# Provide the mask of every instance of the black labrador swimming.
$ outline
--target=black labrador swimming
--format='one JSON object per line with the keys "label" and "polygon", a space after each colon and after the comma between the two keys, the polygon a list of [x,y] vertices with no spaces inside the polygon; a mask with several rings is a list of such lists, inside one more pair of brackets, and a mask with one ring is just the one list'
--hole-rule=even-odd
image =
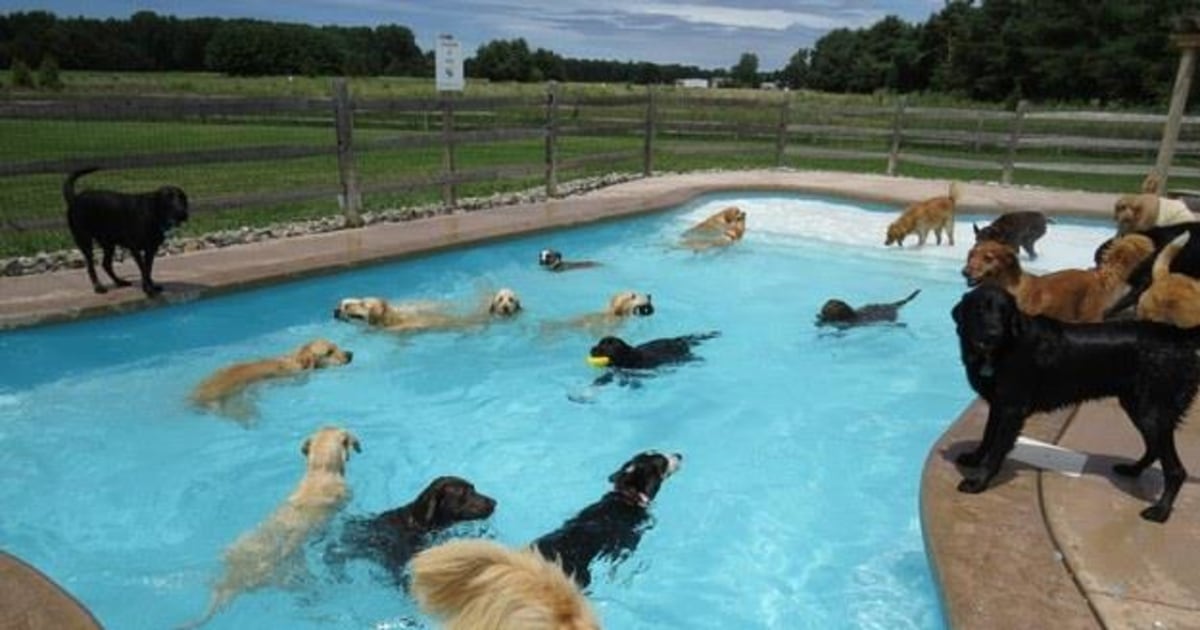
{"label": "black labrador swimming", "polygon": [[[638,378],[650,376],[648,371],[665,366],[700,360],[691,349],[704,341],[720,336],[718,330],[705,333],[685,335],[676,337],[655,339],[634,347],[618,337],[610,336],[604,337],[590,349],[588,362],[594,366],[608,368],[607,372],[593,381],[594,386],[607,385],[617,378],[619,385],[640,386]],[[577,402],[587,402],[587,396],[569,395],[569,398]]]}
{"label": "black labrador swimming", "polygon": [[903,299],[895,302],[880,304],[867,304],[856,309],[845,302],[837,299],[830,299],[823,306],[817,317],[816,323],[817,327],[828,326],[844,329],[860,325],[895,322],[898,316],[899,309],[919,295],[919,288]]}
{"label": "black labrador swimming", "polygon": [[91,168],[71,172],[64,182],[62,192],[67,205],[67,220],[74,241],[84,257],[87,272],[96,293],[105,293],[107,289],[98,280],[93,257],[93,242],[100,244],[103,254],[102,267],[118,288],[132,284],[117,276],[112,267],[115,248],[119,246],[128,250],[137,265],[141,275],[141,286],[146,295],[153,296],[161,292],[163,288],[152,281],[152,267],[159,248],[165,239],[166,232],[188,220],[188,197],[179,187],[164,186],[150,193],[130,194],[102,190],[88,190],[76,193],[74,187],[77,179],[99,169]]}
{"label": "black labrador swimming", "polygon": [[985,241],[998,241],[1006,244],[1014,249],[1023,248],[1032,260],[1038,258],[1033,244],[1046,233],[1047,223],[1054,223],[1042,213],[1035,211],[1018,211],[1005,213],[998,217],[982,229],[972,224],[976,242]]}
{"label": "black labrador swimming", "polygon": [[601,264],[593,261],[565,261],[562,253],[558,251],[550,249],[544,249],[539,254],[539,265],[550,271],[558,272],[595,267]]}
{"label": "black labrador swimming", "polygon": [[366,558],[384,567],[396,582],[400,582],[408,560],[430,543],[430,535],[461,522],[489,518],[497,505],[494,499],[478,492],[472,484],[464,479],[452,476],[443,476],[435,479],[411,503],[368,518],[356,518],[348,521],[337,544],[326,550],[326,561],[337,567],[351,558]]}
{"label": "black labrador swimming", "polygon": [[[1105,311],[1105,318],[1110,317],[1128,308],[1135,306],[1141,295],[1152,283],[1152,268],[1158,253],[1179,235],[1187,231],[1192,237],[1171,263],[1170,269],[1171,273],[1179,273],[1200,279],[1200,222],[1190,222],[1178,224],[1155,227],[1146,230],[1130,233],[1144,235],[1153,242],[1155,253],[1136,266],[1126,281],[1130,288],[1124,295]],[[1109,239],[1099,246],[1094,255],[1097,266],[1114,239]]]}
{"label": "black labrador swimming", "polygon": [[586,588],[591,582],[590,563],[597,558],[619,561],[629,556],[636,548],[643,534],[652,524],[648,508],[664,481],[678,469],[683,459],[681,454],[665,454],[649,451],[635,456],[609,477],[612,487],[602,498],[585,508],[554,531],[540,537],[531,544],[545,557],[560,562],[564,573],[572,577],[581,588]]}
{"label": "black labrador swimming", "polygon": [[1070,324],[1044,317],[1030,317],[1020,312],[1012,295],[997,286],[981,286],[966,294],[952,311],[960,342],[961,359],[971,386],[991,406],[982,440],[975,450],[958,456],[957,463],[969,469],[957,489],[971,494],[984,491],[1013,447],[1028,415],[1100,398],[1115,396],[1145,441],[1145,454],[1134,463],[1114,465],[1114,473],[1135,478],[1158,459],[1162,462],[1165,489],[1156,503],[1140,512],[1143,519],[1165,522],[1187,474],[1175,447],[1174,431],[1191,404],[1200,381],[1200,362],[1196,353],[1200,343],[1200,329],[1185,330],[1162,324],[1140,321]]}

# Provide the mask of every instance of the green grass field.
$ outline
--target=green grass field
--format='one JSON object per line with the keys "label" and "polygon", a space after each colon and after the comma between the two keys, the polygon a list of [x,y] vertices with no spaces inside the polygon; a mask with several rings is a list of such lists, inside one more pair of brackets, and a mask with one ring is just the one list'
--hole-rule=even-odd
{"label": "green grass field", "polygon": [[[335,139],[330,117],[317,112],[303,117],[272,116],[195,118],[173,121],[0,120],[0,163],[267,146],[332,147]],[[329,189],[328,199],[196,213],[184,233],[198,234],[214,230],[336,214],[337,163],[332,153],[310,157],[102,171],[81,180],[81,186],[133,191],[148,190],[168,182],[185,188],[193,202],[301,189]],[[780,94],[753,90],[680,90],[660,89],[658,148],[655,157],[656,171],[775,167],[774,127],[778,124]],[[303,77],[230,78],[211,74],[66,72],[64,96],[147,94],[328,97],[330,79]],[[573,96],[645,95],[644,86],[571,84],[561,88],[568,97],[559,113],[562,126],[613,124],[623,128],[621,132],[566,135],[559,140],[560,160],[616,151],[640,152],[644,105],[611,107],[575,106]],[[62,216],[61,174],[0,177],[0,258],[71,246],[65,229],[16,232],[3,228],[6,221]],[[542,139],[459,145],[456,165],[460,171],[522,164],[533,168],[531,177],[459,185],[460,198],[530,188],[544,184],[538,173],[545,157]],[[858,129],[890,130],[889,114],[851,115],[850,108],[890,106],[884,95],[844,96],[793,93],[789,120],[794,124],[843,126]],[[468,129],[537,128],[545,115],[538,102],[545,85],[469,83],[465,96],[524,96],[529,105],[484,112],[459,112],[457,127]],[[440,172],[443,163],[440,146],[358,151],[359,177],[367,189],[408,177]],[[441,126],[438,113],[363,114],[356,119],[355,144],[362,147],[406,133],[427,132],[436,135]],[[1142,176],[1072,175],[1018,170],[1013,183],[1116,193],[1137,190]],[[359,98],[433,97],[431,80],[372,78],[351,80],[351,91]],[[1107,155],[1041,149],[1021,151],[1018,160],[1125,163],[1141,167],[1154,162],[1150,152]],[[890,137],[838,138],[825,133],[794,133],[788,145],[886,152]],[[367,211],[439,201],[440,188],[430,187],[405,193],[368,194],[363,198]],[[883,173],[886,160],[805,159],[788,156],[785,167]],[[1000,160],[1003,148],[904,144],[904,150],[942,157]],[[901,162],[899,175],[998,181],[999,169],[961,170],[927,167]],[[560,180],[617,171],[641,172],[640,157],[563,171]],[[926,128],[1005,133],[1005,122],[941,121],[934,119],[911,123]],[[1107,134],[1145,140],[1161,132],[1141,124],[1109,128]],[[1050,126],[1041,121],[1030,126],[1083,137],[1100,132],[1086,124]],[[740,125],[742,130],[702,135],[701,126],[714,123]],[[909,105],[965,105],[930,96],[922,103],[910,96]],[[678,151],[716,145],[738,151],[708,154]],[[745,107],[715,106],[712,99],[744,98]],[[1172,178],[1172,187],[1200,188],[1200,182]],[[31,94],[0,90],[0,99],[26,97]],[[1197,158],[1184,156],[1176,163],[1197,166]]]}

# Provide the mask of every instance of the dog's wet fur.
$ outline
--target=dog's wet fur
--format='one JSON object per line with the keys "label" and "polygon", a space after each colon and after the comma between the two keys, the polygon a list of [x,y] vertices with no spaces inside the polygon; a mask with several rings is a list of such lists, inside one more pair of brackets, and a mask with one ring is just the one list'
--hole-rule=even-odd
{"label": "dog's wet fur", "polygon": [[830,299],[822,307],[818,314],[816,322],[817,326],[829,326],[841,329],[876,323],[889,323],[896,322],[900,308],[911,301],[920,294],[919,288],[903,299],[891,303],[869,304],[856,308],[839,299]]}
{"label": "dog's wet fur", "polygon": [[1047,232],[1047,223],[1054,223],[1042,213],[1035,211],[1018,211],[1003,214],[982,228],[972,224],[976,242],[987,240],[1002,242],[1014,249],[1024,249],[1031,260],[1036,259],[1035,243]]}
{"label": "dog's wet fur", "polygon": [[600,266],[600,263],[588,260],[578,261],[571,261],[565,260],[562,253],[556,250],[550,249],[543,249],[539,254],[539,265],[549,271],[558,272],[590,268]]}
{"label": "dog's wet fur", "polygon": [[966,469],[958,490],[974,494],[986,490],[1014,445],[1026,419],[1033,413],[1053,411],[1067,406],[1106,397],[1116,397],[1144,440],[1145,452],[1136,462],[1116,465],[1113,472],[1123,476],[1137,477],[1156,461],[1161,461],[1165,488],[1156,503],[1140,512],[1143,519],[1165,523],[1187,474],[1175,446],[1174,431],[1193,401],[1200,379],[1200,362],[1196,356],[1200,343],[1200,329],[1181,329],[1153,322],[1129,321],[1082,324],[1063,323],[1046,317],[1030,317],[1020,312],[1014,297],[1000,287],[981,286],[967,293],[951,311],[960,341],[961,358],[971,388],[990,404],[984,436],[976,449],[958,456],[957,463]]}

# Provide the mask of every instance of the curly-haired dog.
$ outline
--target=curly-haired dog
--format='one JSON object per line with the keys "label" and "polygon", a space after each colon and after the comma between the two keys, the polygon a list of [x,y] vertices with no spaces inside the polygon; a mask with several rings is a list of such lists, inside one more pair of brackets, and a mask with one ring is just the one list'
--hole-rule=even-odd
{"label": "curly-haired dog", "polygon": [[905,298],[895,302],[879,304],[867,304],[856,309],[840,299],[830,299],[822,307],[817,317],[816,326],[832,326],[838,328],[844,328],[875,323],[887,323],[896,321],[900,309],[919,295],[919,288]]}
{"label": "curly-haired dog", "polygon": [[578,261],[570,261],[564,260],[563,254],[557,250],[549,249],[543,249],[539,254],[539,265],[548,270],[554,272],[559,272],[596,267],[601,265],[600,263],[588,260]]}
{"label": "curly-haired dog", "polygon": [[333,311],[334,318],[343,321],[361,321],[374,328],[395,332],[442,331],[483,326],[495,319],[512,317],[522,310],[521,301],[515,292],[508,288],[497,291],[485,306],[464,314],[452,312],[452,305],[439,302],[412,302],[393,304],[384,299],[375,297],[343,299]]}
{"label": "curly-haired dog", "polygon": [[476,539],[451,541],[416,554],[411,564],[412,578],[411,591],[422,610],[443,620],[446,630],[599,630],[600,625],[589,603],[572,580],[558,566],[531,549],[512,550],[490,541]]}
{"label": "curly-haired dog", "polygon": [[152,281],[152,269],[158,249],[164,241],[167,232],[188,220],[188,197],[179,187],[164,186],[150,193],[129,194],[103,190],[88,190],[77,193],[74,188],[77,179],[99,169],[91,168],[71,172],[62,185],[62,193],[67,205],[67,221],[74,241],[83,255],[88,276],[96,293],[104,293],[108,290],[98,281],[93,258],[93,243],[98,243],[103,251],[102,267],[116,287],[130,286],[130,282],[117,276],[112,267],[115,248],[119,246],[129,251],[140,272],[143,292],[150,297],[161,293],[162,287]]}
{"label": "curly-haired dog", "polygon": [[918,245],[923,247],[930,232],[935,234],[937,244],[941,244],[943,230],[947,235],[949,245],[954,246],[954,224],[955,210],[961,195],[960,187],[957,182],[951,182],[947,195],[930,198],[907,206],[899,218],[888,226],[885,241],[885,247],[894,243],[901,247],[905,238],[912,234],[918,235]]}
{"label": "curly-haired dog", "polygon": [[608,477],[613,486],[603,497],[585,508],[554,531],[540,537],[531,544],[544,556],[559,562],[564,572],[572,577],[581,588],[586,588],[591,582],[590,564],[598,558],[619,562],[633,553],[650,524],[649,506],[665,480],[678,470],[684,457],[680,454],[667,454],[648,451],[636,455]]}
{"label": "curly-haired dog", "polygon": [[1137,303],[1137,319],[1166,323],[1183,328],[1200,327],[1200,281],[1191,276],[1180,273],[1171,273],[1172,262],[1187,245],[1191,235],[1187,232],[1183,232],[1159,253],[1153,265],[1151,284],[1141,295]]}
{"label": "curly-haired dog", "polygon": [[1107,253],[1100,267],[1088,270],[1069,269],[1038,276],[1024,272],[1021,268],[1016,250],[996,241],[983,241],[976,244],[970,251],[962,273],[969,287],[984,284],[998,286],[1013,294],[1023,312],[1030,315],[1042,315],[1069,322],[1101,322],[1105,311],[1127,290],[1125,282],[1134,268],[1153,253],[1153,246],[1149,239],[1136,235],[1121,238]]}
{"label": "curly-haired dog", "polygon": [[[342,349],[332,342],[318,338],[305,344],[292,353],[279,357],[235,364],[217,371],[198,385],[191,395],[193,403],[220,413],[235,412],[231,415],[245,417],[245,413],[238,413],[238,409],[225,406],[229,400],[255,383],[333,366],[346,365],[352,361],[353,353]],[[242,408],[242,412],[251,411]]]}
{"label": "curly-haired dog", "polygon": [[1135,231],[1147,230],[1157,226],[1165,226],[1196,221],[1197,217],[1190,210],[1184,201],[1160,196],[1160,179],[1152,172],[1144,180],[1141,194],[1121,195],[1114,204],[1114,218],[1119,235]]}
{"label": "curly-haired dog", "polygon": [[202,625],[223,609],[241,593],[261,588],[276,579],[282,568],[299,554],[309,537],[325,526],[350,498],[350,491],[345,482],[345,469],[351,450],[361,452],[359,441],[349,431],[335,427],[322,427],[303,443],[301,450],[307,461],[306,472],[294,492],[263,522],[254,530],[243,535],[225,552],[224,561],[225,570],[214,586],[210,603],[202,618],[185,626],[191,628]]}
{"label": "curly-haired dog", "polygon": [[742,239],[746,230],[746,213],[735,205],[717,212],[685,231],[682,238],[682,245],[687,248],[696,251],[729,245]]}
{"label": "curly-haired dog", "polygon": [[1092,324],[1067,324],[1044,317],[1029,317],[1019,310],[1015,299],[1000,287],[984,286],[967,293],[951,311],[960,341],[961,359],[971,386],[990,406],[982,441],[975,450],[959,455],[956,462],[969,469],[958,487],[961,492],[981,493],[996,475],[1030,415],[1105,397],[1116,397],[1144,440],[1145,452],[1137,461],[1113,467],[1118,475],[1136,477],[1157,460],[1162,462],[1165,489],[1155,504],[1141,511],[1142,518],[1161,523],[1168,519],[1176,496],[1188,476],[1174,444],[1174,431],[1191,404],[1200,383],[1200,362],[1197,357],[1200,334],[1153,322],[1127,321]]}
{"label": "curly-haired dog", "polygon": [[1006,244],[1015,249],[1024,249],[1031,260],[1036,259],[1037,255],[1033,245],[1046,233],[1048,223],[1054,223],[1042,213],[1035,211],[1006,212],[981,229],[972,224],[976,242],[987,240],[998,241]]}

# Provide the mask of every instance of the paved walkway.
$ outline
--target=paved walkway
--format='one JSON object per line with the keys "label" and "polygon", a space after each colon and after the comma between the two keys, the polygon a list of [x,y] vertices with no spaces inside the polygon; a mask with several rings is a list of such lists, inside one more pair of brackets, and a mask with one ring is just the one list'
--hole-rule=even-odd
{"label": "paved walkway", "polygon": [[[1137,484],[1115,479],[1107,470],[1113,459],[1134,457],[1141,443],[1116,405],[1103,401],[1032,420],[1026,435],[1091,454],[1083,475],[1075,478],[1008,461],[997,485],[982,495],[963,495],[953,490],[959,475],[949,460],[981,435],[986,406],[975,402],[931,450],[922,485],[922,519],[931,562],[937,574],[948,619],[954,628],[1200,628],[1200,490],[1192,479],[1183,489],[1168,525],[1144,523],[1136,514],[1158,490],[1157,468]],[[155,279],[167,286],[167,297],[149,301],[133,288],[95,295],[82,269],[0,280],[0,329],[155,306],[311,274],[316,274],[498,238],[638,214],[674,206],[704,192],[727,190],[791,190],[902,204],[944,193],[949,182],[824,172],[754,171],[663,176],[624,183],[577,197],[220,249],[160,258]],[[963,212],[996,213],[1016,209],[1095,217],[1110,217],[1114,195],[966,184],[961,206]],[[1200,424],[1194,419],[1178,433],[1181,456],[1195,470],[1200,464]],[[136,270],[128,263],[118,271],[135,278]]]}

